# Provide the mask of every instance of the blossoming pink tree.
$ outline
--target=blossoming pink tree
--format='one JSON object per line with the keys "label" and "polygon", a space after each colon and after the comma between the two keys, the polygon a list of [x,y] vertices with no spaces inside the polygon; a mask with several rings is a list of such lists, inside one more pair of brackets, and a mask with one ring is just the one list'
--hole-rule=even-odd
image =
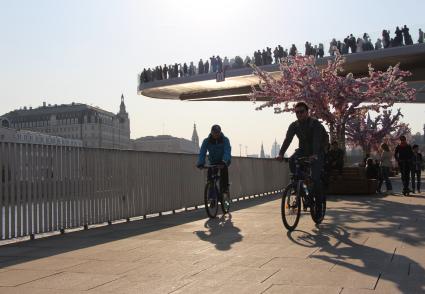
{"label": "blossoming pink tree", "polygon": [[362,148],[365,154],[369,154],[373,151],[378,151],[380,146],[384,142],[392,146],[397,143],[400,136],[403,135],[408,135],[410,132],[410,127],[406,124],[399,121],[402,115],[399,108],[396,114],[392,114],[392,110],[383,110],[382,114],[379,114],[375,119],[371,120],[369,116],[358,117],[354,117],[347,122],[346,129],[346,137],[348,145],[354,147],[358,146]]}
{"label": "blossoming pink tree", "polygon": [[375,71],[369,64],[368,76],[356,79],[351,72],[342,76],[345,59],[338,52],[334,58],[329,60],[327,66],[322,69],[316,66],[314,56],[295,56],[282,60],[280,67],[281,76],[277,78],[259,68],[254,66],[254,73],[258,76],[260,81],[258,87],[253,87],[250,96],[252,101],[263,100],[267,101],[256,109],[260,110],[267,107],[275,107],[275,113],[294,111],[292,102],[304,101],[311,107],[311,115],[325,122],[328,126],[332,140],[337,140],[341,147],[345,148],[345,128],[349,119],[353,117],[360,117],[370,110],[378,112],[391,106],[398,101],[410,101],[415,99],[415,90],[408,87],[402,79],[412,74],[407,71],[400,70],[399,65],[389,68],[385,71]]}

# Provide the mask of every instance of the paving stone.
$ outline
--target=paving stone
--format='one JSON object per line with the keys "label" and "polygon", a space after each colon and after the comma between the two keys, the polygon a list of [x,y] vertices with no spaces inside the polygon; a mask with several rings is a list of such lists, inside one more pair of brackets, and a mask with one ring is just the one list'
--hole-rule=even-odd
{"label": "paving stone", "polygon": [[349,274],[342,272],[336,272],[316,270],[315,268],[303,269],[297,269],[286,268],[282,269],[269,279],[268,278],[267,283],[304,286],[317,286],[344,287],[364,289],[374,289],[378,275],[371,275],[354,271]]}
{"label": "paving stone", "polygon": [[59,294],[57,293],[64,294],[79,294],[88,293],[85,291],[71,290],[67,290],[61,289],[59,293],[57,289],[43,289],[33,288],[29,289],[21,286],[15,287],[1,287],[0,285],[0,293],[5,294],[29,294],[27,293],[36,294]]}
{"label": "paving stone", "polygon": [[123,274],[134,269],[140,265],[138,263],[130,262],[103,261],[95,260],[90,260],[83,263],[64,269],[65,272],[81,273],[104,274]]}
{"label": "paving stone", "polygon": [[279,294],[283,293],[288,294],[303,294],[307,293],[312,294],[339,294],[343,288],[339,287],[314,286],[308,286],[286,285],[281,285],[273,284],[264,292],[262,293],[269,294]]}
{"label": "paving stone", "polygon": [[47,270],[58,271],[80,264],[87,262],[85,260],[77,259],[62,258],[53,256],[53,257],[44,258],[38,259],[26,259],[21,262],[15,264],[6,268],[15,269],[21,269],[42,270]]}
{"label": "paving stone", "polygon": [[112,281],[94,288],[85,292],[89,294],[100,293],[129,294],[138,294],[142,293],[153,294],[174,293],[178,293],[178,289],[179,289],[193,282],[189,280],[175,280],[169,279],[165,280],[145,281],[134,281],[133,279],[129,279],[125,277],[120,278]]}
{"label": "paving stone", "polygon": [[10,287],[15,286],[33,281],[46,277],[54,275],[59,273],[55,271],[37,270],[21,270],[11,269],[6,271],[0,272],[0,286],[6,287]]}
{"label": "paving stone", "polygon": [[394,293],[425,293],[425,216],[425,198],[390,196],[379,198],[366,196],[352,197],[329,197],[326,219],[321,225],[315,226],[308,212],[303,214],[296,232],[288,233],[282,224],[280,212],[280,199],[269,201],[259,199],[234,204],[232,214],[212,220],[207,219],[203,210],[102,227],[20,243],[0,246],[0,293],[107,293],[313,293],[359,293],[371,294]]}
{"label": "paving stone", "polygon": [[97,274],[77,273],[61,273],[56,275],[40,279],[33,282],[27,283],[21,286],[29,291],[35,288],[44,289],[69,290],[75,290],[79,291],[88,290],[118,279],[121,276],[115,275],[101,275]]}

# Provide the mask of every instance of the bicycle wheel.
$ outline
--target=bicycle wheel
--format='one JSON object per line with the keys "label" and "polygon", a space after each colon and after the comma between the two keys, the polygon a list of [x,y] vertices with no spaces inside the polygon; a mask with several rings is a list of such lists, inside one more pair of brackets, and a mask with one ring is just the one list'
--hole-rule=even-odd
{"label": "bicycle wheel", "polygon": [[321,203],[316,200],[316,197],[312,197],[314,198],[314,202],[311,207],[310,210],[311,215],[312,219],[316,224],[320,224],[323,220],[325,216],[326,210],[326,196],[324,195],[322,195],[322,199]]}
{"label": "bicycle wheel", "polygon": [[300,195],[296,191],[293,184],[289,184],[285,189],[282,196],[281,209],[282,221],[287,230],[292,231],[296,228],[300,218],[301,206]]}
{"label": "bicycle wheel", "polygon": [[221,206],[223,213],[224,214],[228,213],[230,209],[231,200],[230,193],[231,192],[226,192],[228,193],[221,193],[220,202],[221,202]]}
{"label": "bicycle wheel", "polygon": [[206,211],[209,218],[215,218],[217,214],[218,210],[218,192],[213,182],[208,182],[205,187],[204,196],[204,202]]}

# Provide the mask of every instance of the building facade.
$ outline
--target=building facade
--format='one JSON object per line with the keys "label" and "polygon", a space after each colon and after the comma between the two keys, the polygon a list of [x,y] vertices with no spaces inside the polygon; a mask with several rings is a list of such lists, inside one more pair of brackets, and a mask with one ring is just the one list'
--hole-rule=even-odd
{"label": "building facade", "polygon": [[19,130],[0,126],[0,142],[24,143],[29,144],[54,145],[65,146],[82,147],[83,143],[80,139],[69,139],[57,136],[50,135],[26,130]]}
{"label": "building facade", "polygon": [[144,151],[164,152],[175,153],[186,153],[195,154],[199,153],[199,145],[197,145],[193,142],[189,140],[182,138],[177,138],[172,136],[166,135],[161,135],[157,136],[150,136],[142,137],[133,141],[133,150]]}
{"label": "building facade", "polygon": [[7,120],[9,127],[19,130],[27,130],[75,140],[81,140],[84,147],[127,149],[131,149],[130,132],[130,123],[129,118],[124,101],[124,97],[122,94],[119,113],[115,114],[90,105],[76,103],[57,105],[46,105],[46,103],[37,108],[26,108],[15,110],[3,115],[3,119]]}

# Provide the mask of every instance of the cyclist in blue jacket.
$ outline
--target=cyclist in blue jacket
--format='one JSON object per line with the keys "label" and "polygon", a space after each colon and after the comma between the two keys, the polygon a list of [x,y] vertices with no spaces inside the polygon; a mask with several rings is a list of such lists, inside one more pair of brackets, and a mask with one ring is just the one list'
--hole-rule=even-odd
{"label": "cyclist in blue jacket", "polygon": [[[201,147],[197,164],[198,168],[204,168],[207,153],[208,151],[208,160],[211,165],[219,164],[223,164],[224,166],[221,171],[221,187],[223,193],[227,193],[229,185],[228,167],[231,162],[231,147],[229,139],[221,132],[221,127],[218,125],[212,125],[211,132],[208,137],[203,140]],[[208,170],[208,178],[210,178],[210,170]]]}

